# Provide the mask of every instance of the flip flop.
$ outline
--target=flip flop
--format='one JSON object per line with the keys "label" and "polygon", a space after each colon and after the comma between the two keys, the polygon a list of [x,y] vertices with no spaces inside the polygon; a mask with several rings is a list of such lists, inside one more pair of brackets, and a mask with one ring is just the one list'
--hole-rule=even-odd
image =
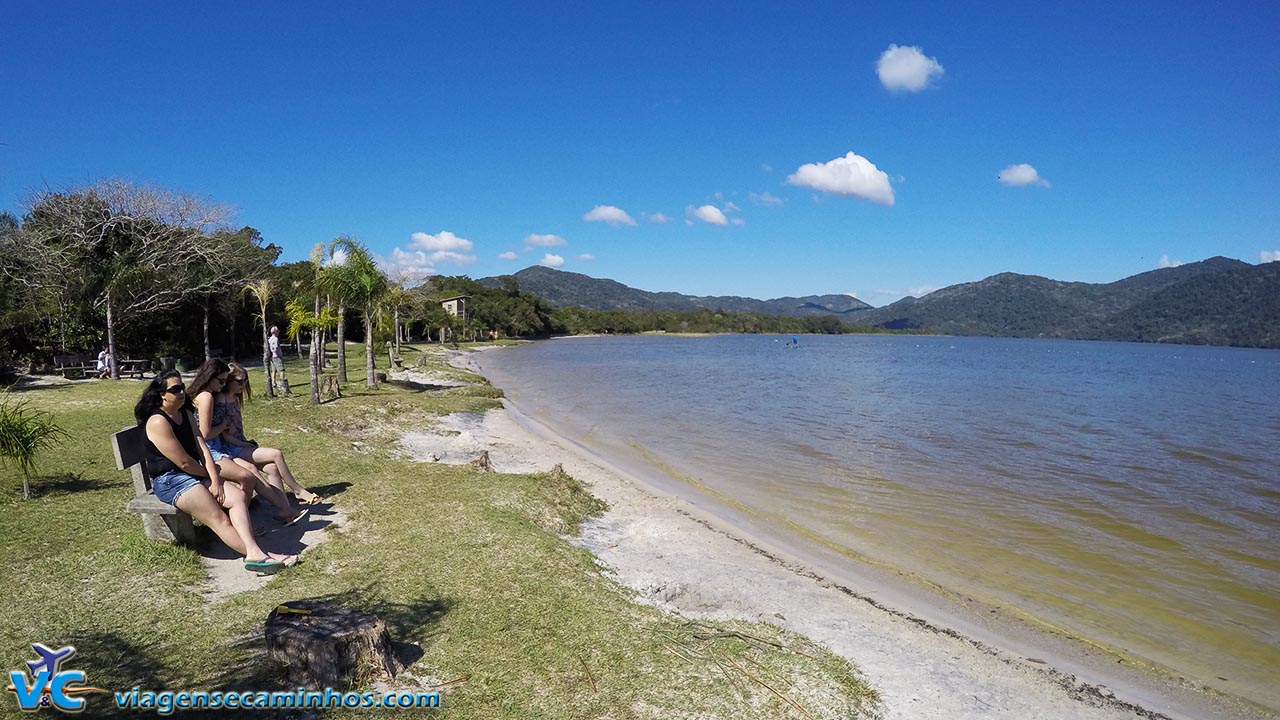
{"label": "flip flop", "polygon": [[283,518],[278,518],[282,523],[282,527],[287,527],[295,524],[309,515],[309,509],[302,509],[292,518],[288,520],[284,520]]}
{"label": "flip flop", "polygon": [[305,505],[312,506],[322,504],[327,502],[327,500],[317,494],[313,493],[311,498],[299,501],[299,505]]}
{"label": "flip flop", "polygon": [[[284,568],[291,568],[296,566],[300,561],[300,555],[283,555],[287,559],[271,558],[283,564]],[[270,557],[270,553],[267,555]]]}
{"label": "flip flop", "polygon": [[284,562],[267,557],[266,559],[255,561],[245,559],[244,566],[246,570],[263,575],[269,575],[277,573],[286,567]]}

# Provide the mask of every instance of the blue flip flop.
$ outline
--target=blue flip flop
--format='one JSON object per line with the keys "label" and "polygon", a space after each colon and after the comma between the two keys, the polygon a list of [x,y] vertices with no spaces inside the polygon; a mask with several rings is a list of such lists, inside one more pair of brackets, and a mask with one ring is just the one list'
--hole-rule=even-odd
{"label": "blue flip flop", "polygon": [[268,558],[258,561],[251,561],[246,559],[244,566],[246,570],[259,573],[259,574],[268,575],[277,573],[286,567],[285,562]]}

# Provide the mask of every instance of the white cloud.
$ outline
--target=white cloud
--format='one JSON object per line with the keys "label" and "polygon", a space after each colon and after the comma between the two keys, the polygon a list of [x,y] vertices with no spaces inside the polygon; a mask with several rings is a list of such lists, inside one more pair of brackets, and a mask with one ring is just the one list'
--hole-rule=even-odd
{"label": "white cloud", "polygon": [[1039,176],[1036,169],[1027,163],[1011,165],[999,172],[996,179],[1005,186],[1018,187],[1033,185],[1049,188],[1051,183]]}
{"label": "white cloud", "polygon": [[727,202],[723,207],[724,213],[733,213],[740,212],[740,208],[732,202]]}
{"label": "white cloud", "polygon": [[523,239],[527,246],[537,246],[546,247],[567,245],[567,241],[563,237],[552,234],[530,234]]}
{"label": "white cloud", "polygon": [[474,263],[477,259],[475,255],[468,255],[450,251],[440,250],[429,254],[427,258],[431,264],[445,264],[466,265]]}
{"label": "white cloud", "polygon": [[698,219],[711,224],[722,225],[728,225],[728,220],[721,210],[711,205],[704,205],[699,207],[688,206],[686,212],[690,217]]}
{"label": "white cloud", "polygon": [[618,207],[605,205],[599,205],[583,216],[583,220],[589,222],[604,222],[612,226],[623,225],[635,226],[637,223],[624,211]]}
{"label": "white cloud", "polygon": [[784,204],[783,200],[766,191],[762,193],[750,193],[749,198],[751,202],[757,205],[768,207],[778,207]]}
{"label": "white cloud", "polygon": [[646,214],[645,217],[649,222],[657,224],[665,224],[671,222],[672,219],[661,212],[653,214]]}
{"label": "white cloud", "polygon": [[390,277],[394,279],[403,279],[407,285],[416,285],[428,277],[437,273],[424,252],[420,251],[411,251],[407,252],[397,247],[393,248],[391,260],[378,256],[376,260],[380,268]]}
{"label": "white cloud", "polygon": [[1266,250],[1260,252],[1260,263],[1267,263],[1280,261],[1280,250],[1272,251],[1264,251]]}
{"label": "white cloud", "polygon": [[591,261],[596,259],[594,255],[584,253],[576,256],[575,260],[576,259],[580,261]]}
{"label": "white cloud", "polygon": [[888,206],[894,205],[893,191],[887,175],[868,160],[850,151],[847,155],[824,163],[812,163],[803,165],[787,178],[787,184],[811,188],[834,194],[858,198]]}
{"label": "white cloud", "polygon": [[937,286],[923,285],[914,287],[908,289],[907,294],[918,298],[931,293],[941,288]]}
{"label": "white cloud", "polygon": [[738,226],[742,226],[747,223],[741,218],[736,217],[729,220],[734,225]]}
{"label": "white cloud", "polygon": [[910,47],[891,44],[878,60],[876,67],[877,73],[883,86],[892,91],[918,92],[926,88],[935,80],[944,74],[944,67],[934,58],[925,56],[920,47]]}
{"label": "white cloud", "polygon": [[473,243],[448,231],[442,231],[436,235],[432,235],[422,232],[416,232],[411,235],[411,245],[414,249],[429,251],[455,251],[468,252],[473,249]]}
{"label": "white cloud", "polygon": [[770,164],[762,163],[760,167],[763,172],[767,173],[771,173],[775,170]]}
{"label": "white cloud", "polygon": [[341,248],[335,248],[331,256],[321,264],[326,267],[333,266],[344,266],[350,254],[345,249]]}
{"label": "white cloud", "polygon": [[498,259],[505,260],[514,260],[518,258],[518,255],[514,252],[508,251],[498,255]]}
{"label": "white cloud", "polygon": [[1160,268],[1171,268],[1180,266],[1184,264],[1182,261],[1176,260],[1170,260],[1169,255],[1162,255],[1157,266]]}
{"label": "white cloud", "polygon": [[564,263],[564,257],[557,255],[548,253],[540,260],[538,264],[545,267],[556,268],[561,267]]}

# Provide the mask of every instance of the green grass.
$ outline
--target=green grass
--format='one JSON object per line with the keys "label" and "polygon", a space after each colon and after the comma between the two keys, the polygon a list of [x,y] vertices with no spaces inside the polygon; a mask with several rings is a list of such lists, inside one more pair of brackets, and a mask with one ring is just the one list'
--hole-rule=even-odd
{"label": "green grass", "polygon": [[[494,389],[473,376],[443,367],[439,346],[423,348],[433,372],[461,373],[479,385],[436,393],[389,385],[366,391],[362,358],[349,358],[350,380],[342,399],[317,407],[308,404],[305,365],[289,363],[294,399],[257,400],[245,409],[246,431],[261,442],[283,448],[301,482],[333,498],[351,517],[350,529],[305,552],[304,563],[257,590],[214,605],[205,598],[206,581],[194,551],[146,541],[137,518],[122,509],[133,493],[127,472],[115,470],[108,435],[131,423],[131,408],[143,386],[136,382],[89,382],[22,392],[33,408],[51,411],[72,439],[41,457],[32,500],[22,501],[17,471],[0,470],[0,577],[6,590],[6,622],[0,624],[0,670],[21,669],[33,642],[76,645],[79,654],[68,666],[87,671],[90,685],[114,689],[281,689],[279,676],[266,659],[259,631],[268,612],[282,601],[329,596],[370,609],[386,620],[396,642],[419,645],[421,656],[401,679],[428,685],[449,681],[438,715],[461,718],[753,718],[857,717],[871,714],[878,700],[848,663],[806,640],[767,625],[744,623],[695,624],[636,602],[631,592],[602,575],[593,556],[563,538],[604,506],[567,474],[494,475],[464,468],[396,459],[395,437],[435,415],[498,408]],[[422,712],[330,711],[323,718],[416,717]],[[113,717],[106,700],[91,696],[88,717]],[[21,717],[11,696],[0,700],[0,717]],[[417,361],[417,352],[405,349],[406,364]]]}

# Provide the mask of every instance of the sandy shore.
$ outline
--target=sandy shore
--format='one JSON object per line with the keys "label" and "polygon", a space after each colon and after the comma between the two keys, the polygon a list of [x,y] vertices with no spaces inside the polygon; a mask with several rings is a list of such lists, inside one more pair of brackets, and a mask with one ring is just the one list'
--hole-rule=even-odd
{"label": "sandy shore", "polygon": [[[882,696],[884,718],[1253,718],[1276,717],[1225,697],[1201,693],[1180,678],[1160,678],[1128,666],[1095,649],[1024,626],[1012,618],[987,617],[988,610],[951,606],[885,571],[863,566],[832,572],[790,549],[765,544],[685,499],[662,492],[525,415],[505,400],[506,411],[447,417],[441,426],[407,435],[401,442],[406,453],[421,461],[464,463],[486,449],[499,472],[540,472],[560,464],[611,506],[604,516],[587,524],[576,541],[599,557],[602,570],[636,592],[640,600],[690,618],[736,618],[773,623],[812,638],[853,661]],[[459,355],[454,361],[461,367],[481,372],[476,355]]]}

